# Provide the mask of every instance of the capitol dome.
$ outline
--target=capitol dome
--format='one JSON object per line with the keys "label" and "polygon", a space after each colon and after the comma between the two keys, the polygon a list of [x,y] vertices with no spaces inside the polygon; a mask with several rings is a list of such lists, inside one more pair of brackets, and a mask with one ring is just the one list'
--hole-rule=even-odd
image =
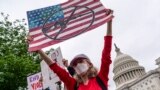
{"label": "capitol dome", "polygon": [[117,55],[114,61],[113,65],[116,66],[122,63],[127,62],[131,60],[133,61],[133,58],[130,56],[126,54],[124,54],[119,51],[118,53],[117,51]]}
{"label": "capitol dome", "polygon": [[117,55],[113,63],[113,71],[114,75],[113,79],[116,85],[117,89],[124,85],[129,83],[144,75],[145,74],[145,70],[144,67],[140,66],[138,62],[139,61],[137,61],[130,56],[126,54],[123,54],[117,46],[115,44],[115,50],[117,54]]}

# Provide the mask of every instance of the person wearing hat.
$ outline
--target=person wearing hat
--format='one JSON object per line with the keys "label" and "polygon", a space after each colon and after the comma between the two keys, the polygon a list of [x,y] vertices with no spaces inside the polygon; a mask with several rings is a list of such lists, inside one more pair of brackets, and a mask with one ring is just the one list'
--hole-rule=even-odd
{"label": "person wearing hat", "polygon": [[90,59],[84,54],[80,54],[74,57],[71,62],[70,65],[75,71],[77,78],[72,77],[66,70],[57,65],[55,61],[51,60],[42,50],[39,50],[37,51],[46,63],[49,65],[50,69],[54,71],[54,73],[56,73],[62,82],[66,85],[67,89],[68,90],[108,90],[108,83],[109,77],[108,79],[109,69],[110,65],[112,61],[111,60],[111,55],[112,37],[112,20],[110,20],[107,24],[107,32],[105,37],[104,38],[104,47],[102,52],[101,63],[100,69],[98,72],[94,67]]}

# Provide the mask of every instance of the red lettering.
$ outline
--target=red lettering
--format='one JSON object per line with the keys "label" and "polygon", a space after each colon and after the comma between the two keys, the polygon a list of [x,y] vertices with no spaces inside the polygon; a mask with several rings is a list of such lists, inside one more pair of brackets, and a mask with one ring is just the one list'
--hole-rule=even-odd
{"label": "red lettering", "polygon": [[40,82],[35,83],[31,84],[32,88],[32,90],[36,90],[38,88],[42,88],[42,83]]}

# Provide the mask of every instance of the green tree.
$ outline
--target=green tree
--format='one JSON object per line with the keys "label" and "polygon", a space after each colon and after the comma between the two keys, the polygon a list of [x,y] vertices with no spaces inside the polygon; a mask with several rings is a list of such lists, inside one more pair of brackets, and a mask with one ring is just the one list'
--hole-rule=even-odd
{"label": "green tree", "polygon": [[27,49],[28,45],[26,44],[25,37],[27,33],[25,21],[24,19],[20,20],[16,20],[12,22],[8,20],[9,16],[10,15],[6,15],[3,13],[1,13],[0,18],[1,19],[0,22],[0,90],[18,90],[18,88],[26,88],[27,86],[27,76],[35,73],[40,72],[40,67],[38,58],[37,54],[33,53],[29,53]]}

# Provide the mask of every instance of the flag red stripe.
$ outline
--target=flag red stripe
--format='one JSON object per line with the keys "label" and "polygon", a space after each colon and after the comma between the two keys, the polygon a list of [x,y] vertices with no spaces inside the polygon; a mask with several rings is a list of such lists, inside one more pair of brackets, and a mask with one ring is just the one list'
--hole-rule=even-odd
{"label": "flag red stripe", "polygon": [[[60,3],[61,7],[62,7],[68,4],[73,2],[75,0],[70,0],[67,2],[65,2],[61,4]],[[30,32],[32,32],[42,28],[42,26],[41,26],[39,27],[38,27],[30,29]],[[84,2],[85,1],[79,0],[81,1],[71,4],[74,5],[75,5],[79,3]],[[68,7],[68,6],[61,9],[63,10]]]}
{"label": "flag red stripe", "polygon": [[[43,32],[36,34],[32,35],[33,38],[38,36],[44,33],[41,33]],[[95,13],[95,15],[99,15],[96,13],[102,14],[100,13],[105,11],[105,9],[100,11],[99,11]],[[51,23],[46,26],[54,25],[55,22]],[[99,5],[92,8],[93,9],[98,8]],[[81,12],[80,12],[75,15],[77,15],[81,14]],[[65,18],[65,19],[69,18],[69,16]],[[76,20],[75,22],[78,21],[80,20]],[[83,14],[85,11],[83,12],[82,10]]]}
{"label": "flag red stripe", "polygon": [[[83,32],[87,32],[95,28],[100,25],[101,25],[107,21],[108,21],[113,17],[109,17],[111,18],[108,18],[105,20],[91,26],[88,30],[87,30]],[[80,30],[77,30],[77,31],[66,35],[61,38],[67,38],[71,36],[71,35],[75,35],[77,33],[82,32],[84,28]]]}
{"label": "flag red stripe", "polygon": [[[66,28],[65,31],[68,30],[68,31],[77,27],[82,26],[81,24],[78,24],[74,26],[69,28]],[[105,17],[107,16],[105,15],[104,14],[102,18],[102,16],[98,18],[95,18],[95,22],[96,21],[103,18],[103,17]],[[79,19],[75,21],[69,23],[71,26],[71,23],[74,23],[78,21]],[[84,25],[88,23],[87,22],[89,23],[90,21],[91,20],[87,21],[84,23],[83,22]],[[39,40],[41,39],[37,40],[32,42],[35,43],[37,41],[37,42],[42,40]],[[52,30],[49,32],[54,32]],[[87,17],[89,16],[85,17],[85,18],[89,18]],[[44,33],[40,34],[43,35],[43,34]],[[53,33],[52,36],[54,36]],[[101,13],[101,12],[100,11],[100,13]],[[98,13],[97,12],[97,14],[98,14]],[[60,28],[59,27],[59,29],[60,29]],[[37,36],[36,35],[36,37],[37,37]],[[47,38],[47,37],[46,36],[46,38]]]}
{"label": "flag red stripe", "polygon": [[[52,41],[45,43],[35,47],[31,47],[30,46],[29,51],[34,51],[45,47],[49,45],[50,44],[57,44],[57,43],[65,41],[66,40],[57,40],[59,41],[55,40],[54,42]],[[111,19],[113,18],[113,16],[103,21],[92,26],[88,31],[93,29],[97,27],[99,25],[101,25],[105,23]],[[69,36],[69,35],[65,36],[62,38]],[[75,31],[75,33],[76,33],[76,32]],[[73,33],[72,32],[72,34],[73,34]],[[71,34],[70,33],[70,35],[71,35]]]}
{"label": "flag red stripe", "polygon": [[[67,31],[71,31],[71,30],[76,28],[80,26],[86,25],[86,24],[90,23],[90,19],[89,21],[87,21],[83,23],[78,24],[72,27],[65,29],[62,33],[66,32]],[[42,38],[38,40],[32,42],[31,44],[34,44],[44,40],[48,39],[48,37],[43,37],[45,38]],[[95,21],[97,21],[106,17],[106,15],[103,15],[103,16],[96,18],[95,17]],[[53,36],[52,37],[56,35],[56,33],[53,34],[49,36]],[[77,31],[78,31],[78,30],[77,29]]]}
{"label": "flag red stripe", "polygon": [[[99,0],[81,0],[77,1],[73,0],[68,0],[70,1],[60,4],[64,13],[64,16],[65,18],[61,20],[66,20],[71,16],[69,15],[73,12],[74,8],[69,8],[67,7],[78,6],[86,6],[92,9],[95,13],[95,19],[92,25],[86,31],[82,32],[91,21],[91,20],[87,19],[93,16],[91,15],[86,15],[76,18],[78,19],[73,19],[68,22],[70,23],[67,23],[67,28],[62,31],[58,37],[63,38],[67,38],[66,40],[70,38],[72,38],[71,36],[75,35],[80,32],[85,33],[83,32],[87,32],[105,23],[114,17],[111,14],[110,16],[105,14],[104,11],[106,11],[106,10],[102,4]],[[52,40],[45,36],[43,34],[41,29],[43,28],[41,27],[43,26],[31,29],[30,28],[30,32],[33,38],[35,38],[35,40],[31,43],[29,45],[29,51],[34,51],[45,47],[48,46],[59,43],[65,41],[65,40]],[[75,12],[74,15],[74,16],[83,14],[84,13],[85,13],[90,11],[85,9],[85,8],[81,8],[77,10],[81,10],[79,12]],[[60,27],[54,30],[48,30],[48,33],[52,34],[50,36],[52,37],[56,35],[58,31],[61,27]],[[55,22],[53,22],[46,25],[44,26],[53,26]],[[97,2],[98,1],[100,2]],[[82,20],[84,21],[81,21]]]}
{"label": "flag red stripe", "polygon": [[[32,32],[38,30],[42,28],[42,26],[40,27],[34,28],[29,31]],[[63,7],[64,10],[62,11],[66,13],[64,13],[64,17],[67,13],[68,14],[72,12],[72,10],[65,12],[65,7],[64,9]],[[96,2],[89,2],[91,3],[84,4],[84,6],[88,6],[95,3]],[[94,9],[102,6],[102,4],[100,4],[98,5],[91,8],[92,9]],[[83,13],[88,10],[84,10],[78,13]],[[75,4],[72,5],[75,5],[81,2],[85,2],[81,0],[81,1]],[[66,18],[65,16],[65,19],[70,17],[71,16],[67,16]],[[55,23],[54,21],[52,24]]]}
{"label": "flag red stripe", "polygon": [[[93,4],[94,4],[96,3],[92,1],[92,2],[87,3],[80,6],[89,6]],[[72,12],[72,10],[68,11],[63,14],[66,15],[68,13]],[[102,6],[102,4],[98,4],[101,6]],[[83,0],[82,2],[84,2]],[[73,4],[72,6],[74,6]],[[75,5],[76,5],[76,4],[75,3]],[[64,9],[65,11],[65,8]]]}
{"label": "flag red stripe", "polygon": [[[72,24],[81,20],[86,19],[92,16],[93,15],[86,15],[85,17],[77,19],[68,23],[69,24],[71,25]],[[35,38],[33,37],[37,37],[44,34],[42,33],[38,33],[40,34],[36,34],[31,37]],[[100,12],[96,12],[95,15],[96,16],[100,14],[104,13],[104,11],[98,11]],[[53,30],[51,30],[47,33],[52,32],[53,32]],[[58,28],[55,30],[60,29],[60,27]],[[55,23],[51,24],[52,25]]]}

